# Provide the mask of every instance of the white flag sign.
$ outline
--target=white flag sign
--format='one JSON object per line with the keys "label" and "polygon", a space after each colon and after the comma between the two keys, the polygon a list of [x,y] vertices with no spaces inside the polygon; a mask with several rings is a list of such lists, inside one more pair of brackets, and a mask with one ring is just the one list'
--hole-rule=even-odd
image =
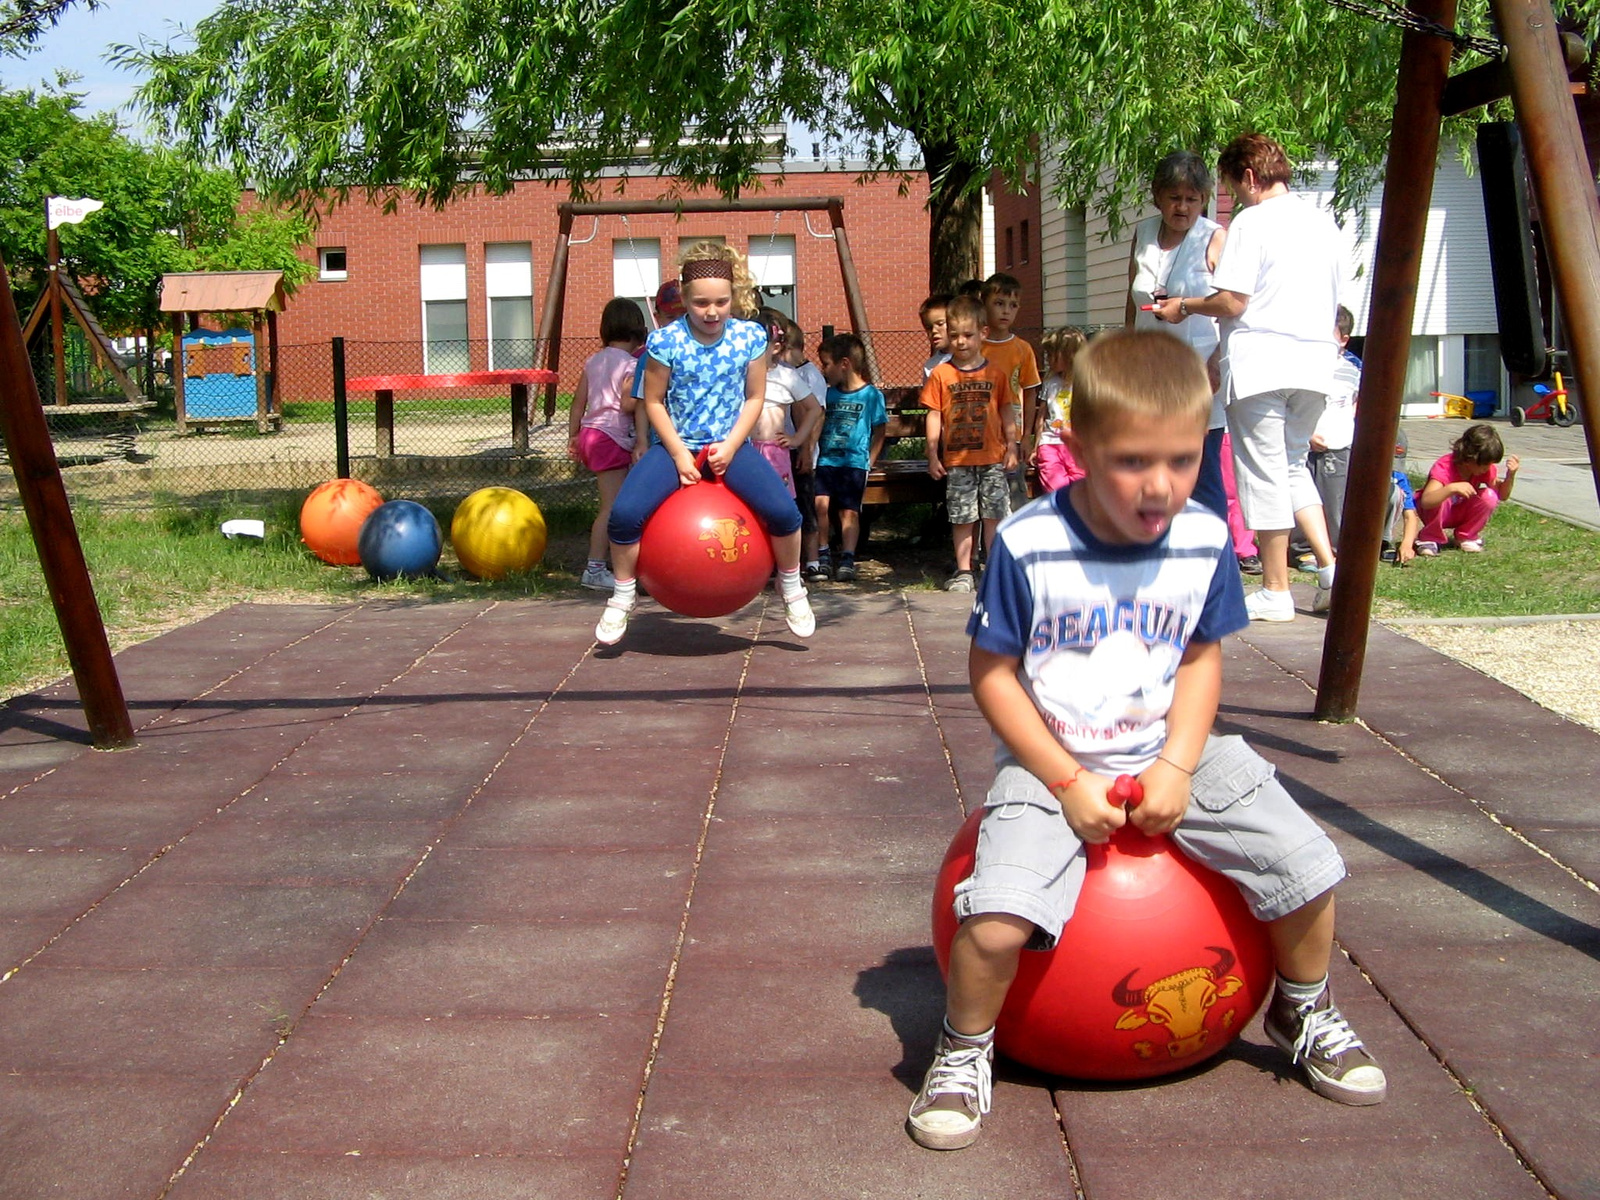
{"label": "white flag sign", "polygon": [[90,198],[75,199],[53,196],[48,198],[47,207],[48,228],[52,230],[62,225],[80,223],[90,214],[104,207],[104,202]]}

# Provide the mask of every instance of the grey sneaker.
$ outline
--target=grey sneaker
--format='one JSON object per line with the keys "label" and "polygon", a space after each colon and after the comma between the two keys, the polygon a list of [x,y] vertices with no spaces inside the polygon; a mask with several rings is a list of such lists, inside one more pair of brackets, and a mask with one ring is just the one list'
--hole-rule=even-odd
{"label": "grey sneaker", "polygon": [[1318,999],[1298,1005],[1276,988],[1264,1019],[1264,1029],[1271,1040],[1304,1070],[1312,1089],[1322,1096],[1347,1105],[1373,1105],[1385,1100],[1386,1077],[1333,1002],[1326,987]]}
{"label": "grey sneaker", "polygon": [[834,579],[839,582],[853,582],[856,578],[856,563],[853,555],[843,555],[834,575]]}
{"label": "grey sneaker", "polygon": [[972,571],[956,571],[945,584],[946,592],[965,593],[972,593],[975,589],[974,577]]}
{"label": "grey sneaker", "polygon": [[610,592],[615,589],[615,578],[610,568],[604,565],[594,568],[586,567],[580,578],[580,586],[586,589]]}
{"label": "grey sneaker", "polygon": [[989,1111],[991,1102],[993,1045],[992,1035],[981,1040],[962,1038],[942,1031],[934,1056],[920,1091],[907,1116],[907,1131],[917,1144],[934,1150],[955,1150],[971,1146],[980,1134],[982,1117]]}

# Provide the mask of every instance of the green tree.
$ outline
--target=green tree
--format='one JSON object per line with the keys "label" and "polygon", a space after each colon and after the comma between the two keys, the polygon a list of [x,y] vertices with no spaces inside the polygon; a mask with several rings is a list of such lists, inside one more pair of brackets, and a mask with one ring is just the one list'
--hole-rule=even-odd
{"label": "green tree", "polygon": [[[1142,190],[1150,165],[1175,144],[1210,152],[1246,128],[1273,133],[1299,154],[1337,158],[1351,179],[1367,179],[1382,154],[1393,98],[1399,31],[1318,0],[962,0],[411,0],[224,0],[217,12],[195,26],[192,47],[122,47],[119,59],[146,72],[140,100],[170,135],[258,180],[270,197],[310,204],[361,189],[392,202],[411,193],[438,204],[465,187],[504,191],[518,178],[564,174],[576,195],[592,194],[606,166],[644,163],[731,195],[756,187],[770,124],[792,117],[881,171],[919,160],[930,173],[930,283],[948,285],[976,273],[979,191],[995,168],[1025,184],[1042,137],[1062,163],[1050,188],[1066,202],[1116,207]],[[1461,26],[1482,33],[1486,0],[1465,0]],[[1581,0],[1574,11],[1588,15],[1600,0]]]}
{"label": "green tree", "polygon": [[291,288],[308,278],[313,267],[295,254],[310,232],[303,216],[260,210],[239,213],[240,191],[229,173],[202,168],[172,152],[140,145],[123,135],[110,115],[80,116],[77,97],[67,92],[0,91],[0,161],[11,168],[0,173],[0,251],[11,268],[20,308],[25,312],[42,287],[46,256],[45,199],[51,195],[99,198],[106,206],[82,223],[59,228],[63,264],[84,290],[108,332],[133,331],[156,326],[160,277],[167,271],[199,269],[282,269]]}
{"label": "green tree", "polygon": [[21,54],[47,30],[57,24],[67,10],[78,5],[91,11],[102,6],[103,0],[0,0],[0,53]]}

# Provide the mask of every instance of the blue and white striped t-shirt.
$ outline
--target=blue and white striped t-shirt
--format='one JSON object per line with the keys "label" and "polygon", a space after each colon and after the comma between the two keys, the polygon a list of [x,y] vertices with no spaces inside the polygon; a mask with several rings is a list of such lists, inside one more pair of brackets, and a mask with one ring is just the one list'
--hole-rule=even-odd
{"label": "blue and white striped t-shirt", "polygon": [[1190,641],[1214,642],[1248,624],[1240,578],[1225,523],[1201,505],[1189,502],[1162,537],[1149,544],[1110,544],[1096,538],[1070,504],[1069,487],[1028,504],[1001,524],[966,631],[980,649],[1021,660],[1020,679],[1050,729],[1079,763],[1103,775],[1136,774],[1150,764],[1163,747],[1178,666]]}

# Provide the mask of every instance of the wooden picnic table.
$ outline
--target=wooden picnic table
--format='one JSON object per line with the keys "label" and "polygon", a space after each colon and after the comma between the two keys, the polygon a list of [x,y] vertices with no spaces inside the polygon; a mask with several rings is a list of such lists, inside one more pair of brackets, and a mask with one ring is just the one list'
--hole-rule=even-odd
{"label": "wooden picnic table", "polygon": [[555,371],[531,369],[479,371],[450,374],[404,374],[355,377],[347,380],[347,391],[370,391],[374,393],[376,455],[381,458],[393,456],[394,400],[396,392],[448,389],[510,387],[513,450],[517,453],[526,453],[529,445],[528,429],[529,387],[536,384],[554,384],[559,377]]}

